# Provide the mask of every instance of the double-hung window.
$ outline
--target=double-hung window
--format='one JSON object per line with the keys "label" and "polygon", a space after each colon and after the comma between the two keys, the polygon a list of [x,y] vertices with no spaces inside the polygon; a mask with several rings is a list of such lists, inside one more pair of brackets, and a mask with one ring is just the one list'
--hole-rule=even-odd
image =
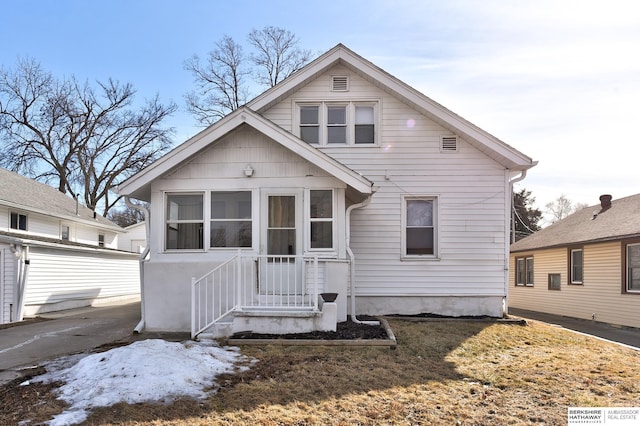
{"label": "double-hung window", "polygon": [[524,257],[516,258],[516,269],[515,276],[516,280],[515,284],[518,286],[534,286],[534,260],[532,256],[528,257]]}
{"label": "double-hung window", "polygon": [[583,284],[583,249],[571,249],[569,254],[570,258],[570,284]]}
{"label": "double-hung window", "polygon": [[407,197],[403,199],[402,225],[404,229],[402,241],[402,247],[403,257],[408,258],[424,258],[429,257],[434,258],[437,254],[437,198],[433,197]]}
{"label": "double-hung window", "polygon": [[27,217],[25,214],[21,214],[16,212],[11,212],[10,215],[10,228],[15,230],[19,230],[26,231],[27,229]]}
{"label": "double-hung window", "polygon": [[252,195],[250,191],[213,191],[211,197],[210,247],[225,247],[227,248],[232,247],[238,248],[252,246]]}
{"label": "double-hung window", "polygon": [[309,212],[310,240],[310,250],[322,250],[333,249],[333,222],[334,218],[333,207],[333,190],[310,190]]}
{"label": "double-hung window", "polygon": [[626,284],[624,290],[631,293],[640,292],[640,243],[635,243],[626,245],[626,271],[625,278]]}
{"label": "double-hung window", "polygon": [[377,101],[351,101],[349,102],[323,102],[299,103],[297,107],[299,135],[301,139],[310,144],[337,146],[344,145],[372,145],[376,143],[377,133]]}
{"label": "double-hung window", "polygon": [[203,193],[193,193],[181,194],[167,194],[166,210],[165,247],[168,250],[183,249],[203,249],[203,227],[204,223],[203,204]]}

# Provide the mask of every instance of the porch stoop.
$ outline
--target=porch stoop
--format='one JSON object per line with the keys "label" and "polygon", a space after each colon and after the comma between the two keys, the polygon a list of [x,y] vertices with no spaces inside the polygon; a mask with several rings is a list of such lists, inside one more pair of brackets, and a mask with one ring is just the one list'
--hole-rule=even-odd
{"label": "porch stoop", "polygon": [[293,310],[289,311],[275,308],[271,309],[258,308],[234,311],[198,335],[198,338],[216,338],[229,337],[236,333],[243,332],[249,332],[263,334],[280,334],[303,333],[318,331],[337,331],[337,303],[328,303],[324,302],[320,311],[310,311]]}

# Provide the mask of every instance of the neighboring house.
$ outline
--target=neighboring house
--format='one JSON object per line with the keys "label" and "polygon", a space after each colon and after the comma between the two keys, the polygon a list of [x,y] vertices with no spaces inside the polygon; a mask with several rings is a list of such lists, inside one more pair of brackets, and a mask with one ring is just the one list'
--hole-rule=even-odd
{"label": "neighboring house", "polygon": [[145,222],[140,222],[124,228],[124,233],[118,236],[118,249],[126,251],[130,251],[136,253],[143,253],[146,247],[146,237]]}
{"label": "neighboring house", "polygon": [[640,194],[612,201],[610,195],[600,196],[601,204],[583,209],[511,245],[511,272],[510,306],[524,309],[633,327],[640,327]]}
{"label": "neighboring house", "polygon": [[[121,194],[150,203],[150,257],[144,268],[143,306],[145,326],[148,330],[191,331],[194,336],[214,323],[206,332],[219,335],[246,330],[275,333],[333,328],[348,315],[419,314],[502,316],[508,287],[509,228],[512,182],[522,177],[536,162],[411,88],[340,44],[296,73],[184,143],[118,187]],[[318,303],[317,292],[339,293],[335,303]]]}
{"label": "neighboring house", "polygon": [[117,239],[123,229],[51,187],[0,168],[0,323],[19,321],[25,317],[47,312],[125,299],[139,298],[140,291],[138,255],[117,250]]}

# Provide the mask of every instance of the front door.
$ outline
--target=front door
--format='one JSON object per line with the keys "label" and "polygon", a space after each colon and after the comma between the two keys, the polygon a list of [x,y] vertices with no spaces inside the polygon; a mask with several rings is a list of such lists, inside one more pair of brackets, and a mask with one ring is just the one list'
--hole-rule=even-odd
{"label": "front door", "polygon": [[261,252],[259,290],[261,295],[292,296],[301,294],[303,287],[302,261],[301,256],[303,252],[302,241],[303,220],[302,211],[302,191],[280,191],[266,193],[263,198],[263,225]]}

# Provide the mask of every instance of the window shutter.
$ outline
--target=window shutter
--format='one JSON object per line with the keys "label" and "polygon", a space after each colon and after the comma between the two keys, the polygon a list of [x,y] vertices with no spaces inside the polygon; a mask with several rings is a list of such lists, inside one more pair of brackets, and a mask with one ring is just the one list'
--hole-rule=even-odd
{"label": "window shutter", "polygon": [[441,151],[446,152],[454,152],[458,151],[458,137],[456,136],[445,136],[441,137]]}
{"label": "window shutter", "polygon": [[346,76],[332,76],[332,91],[348,91],[348,77]]}

